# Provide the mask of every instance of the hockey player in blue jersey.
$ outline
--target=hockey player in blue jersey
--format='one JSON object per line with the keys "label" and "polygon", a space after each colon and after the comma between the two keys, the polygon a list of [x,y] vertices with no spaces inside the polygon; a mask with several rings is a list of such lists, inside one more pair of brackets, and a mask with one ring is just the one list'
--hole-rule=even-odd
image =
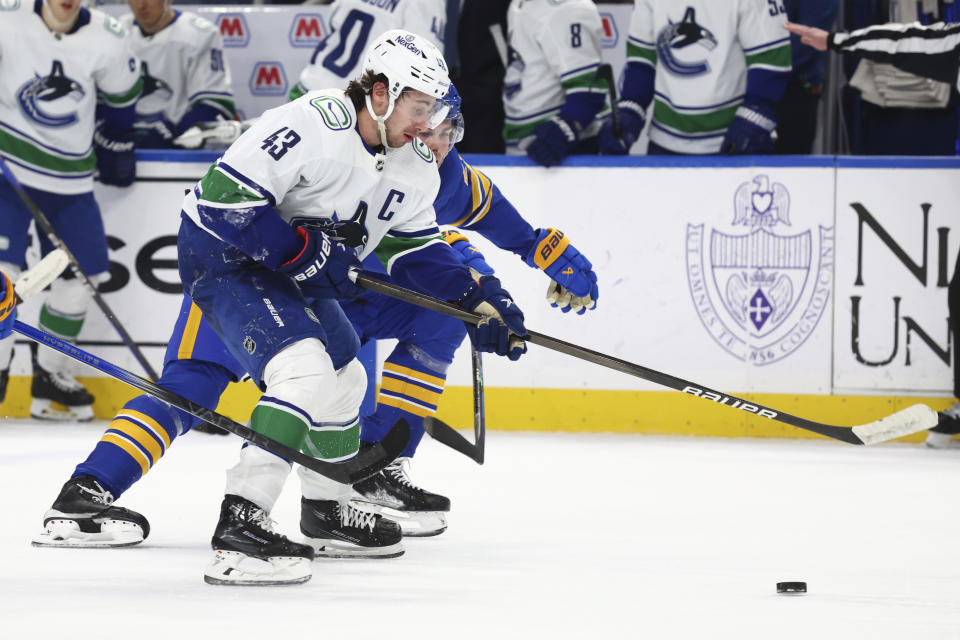
{"label": "hockey player in blue jersey", "polygon": [[[467,330],[462,323],[376,294],[364,293],[359,299],[345,303],[352,325],[364,339],[395,337],[401,340],[385,365],[386,375],[376,414],[365,417],[362,438],[373,443],[384,433],[378,427],[402,415],[411,424],[411,444],[403,456],[412,456],[423,434],[423,418],[435,412],[449,365]],[[524,258],[532,266],[543,267],[550,278],[547,300],[564,311],[582,312],[595,306],[598,294],[595,275],[589,262],[562,238],[564,249],[553,262],[537,265],[536,248],[557,232],[532,229],[487,178],[464,162],[452,147],[463,131],[457,96],[453,89],[448,117],[440,126],[421,135],[442,163],[441,188],[435,204],[441,218],[481,233]],[[130,401],[118,414],[90,456],[74,470],[73,479],[85,478],[91,492],[101,501],[100,508],[91,507],[78,528],[51,536],[48,529],[37,541],[46,546],[118,546],[142,540],[149,526],[141,515],[110,504],[155,465],[174,439],[200,423],[196,418],[173,409],[146,395]],[[167,351],[161,385],[207,407],[215,407],[227,384],[245,375],[193,303],[186,297]],[[362,492],[372,484],[390,490],[381,507],[399,499],[404,501],[402,525],[420,535],[442,532],[449,500],[420,490],[407,480],[402,462],[357,488],[359,498],[372,505],[375,496]],[[465,240],[449,238],[471,266],[490,271]],[[152,426],[152,431],[167,434],[168,440],[159,446],[146,436],[143,426]],[[92,524],[95,515],[109,524],[101,526]],[[335,366],[351,352],[334,356]],[[382,270],[374,261],[371,267]]]}

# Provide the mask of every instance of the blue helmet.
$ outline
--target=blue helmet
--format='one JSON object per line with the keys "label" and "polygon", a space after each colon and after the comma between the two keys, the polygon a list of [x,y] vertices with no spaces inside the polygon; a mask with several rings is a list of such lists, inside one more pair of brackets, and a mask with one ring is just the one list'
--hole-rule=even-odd
{"label": "blue helmet", "polygon": [[451,82],[448,92],[444,97],[437,100],[437,104],[441,106],[431,118],[428,126],[431,129],[435,129],[440,126],[443,122],[452,121],[452,128],[449,133],[451,146],[459,142],[463,139],[464,131],[464,121],[461,109],[461,98],[458,92]]}

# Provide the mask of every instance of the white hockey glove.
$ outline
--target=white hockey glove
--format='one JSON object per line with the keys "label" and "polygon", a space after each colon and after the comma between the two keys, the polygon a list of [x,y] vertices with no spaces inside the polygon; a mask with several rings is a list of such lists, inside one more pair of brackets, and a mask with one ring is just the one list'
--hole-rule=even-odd
{"label": "white hockey glove", "polygon": [[219,120],[210,122],[201,122],[189,128],[173,141],[176,146],[187,149],[198,149],[205,146],[228,146],[238,139],[242,133],[252,125],[251,121]]}

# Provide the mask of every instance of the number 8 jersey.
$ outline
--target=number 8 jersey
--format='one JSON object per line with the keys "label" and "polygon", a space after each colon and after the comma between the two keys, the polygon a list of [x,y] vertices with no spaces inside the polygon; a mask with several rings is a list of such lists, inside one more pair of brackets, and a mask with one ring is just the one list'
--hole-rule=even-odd
{"label": "number 8 jersey", "polygon": [[361,72],[360,63],[371,39],[390,29],[404,29],[427,37],[442,50],[445,21],[445,0],[334,0],[329,17],[330,34],[316,47],[309,65],[301,72],[298,84],[291,90],[290,98],[295,99],[307,91],[324,88],[345,86],[347,81],[357,78]]}

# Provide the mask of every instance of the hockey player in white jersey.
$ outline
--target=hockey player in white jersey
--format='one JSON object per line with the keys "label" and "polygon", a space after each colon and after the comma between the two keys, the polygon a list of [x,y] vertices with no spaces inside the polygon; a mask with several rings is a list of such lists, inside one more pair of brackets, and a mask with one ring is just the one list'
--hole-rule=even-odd
{"label": "hockey player in white jersey", "polygon": [[[108,271],[107,245],[101,215],[93,194],[94,169],[104,184],[128,186],[135,177],[132,127],[135,102],[141,91],[139,68],[122,25],[99,10],[82,8],[80,0],[58,0],[54,2],[0,2],[0,155],[11,174],[49,219],[56,232],[74,254],[84,272],[92,277]],[[40,349],[34,363],[31,414],[40,419],[91,420],[93,397],[72,375],[70,359],[47,349]],[[15,280],[24,264],[32,216],[5,176],[0,178],[0,267]],[[40,328],[69,341],[76,338],[84,321],[89,295],[80,280],[63,278],[56,280],[40,314]],[[14,339],[0,340],[0,401],[5,396]],[[53,249],[45,234],[39,234],[42,255]]]}
{"label": "hockey player in white jersey", "polygon": [[136,109],[137,148],[165,148],[173,146],[173,140],[196,123],[237,119],[229,70],[219,30],[213,23],[192,12],[173,9],[170,0],[128,0],[132,13],[121,18],[121,22],[130,34],[132,50],[140,61],[144,87]]}
{"label": "hockey player in white jersey", "polygon": [[596,135],[606,114],[607,81],[597,77],[597,69],[601,63],[601,20],[596,5],[590,0],[512,0],[507,15],[509,58],[504,85],[505,124],[503,134],[508,154],[526,154],[539,165],[550,166],[558,164],[568,155],[574,153],[596,153]]}
{"label": "hockey player in white jersey", "polygon": [[[487,275],[475,282],[455,252],[439,235],[432,204],[440,184],[434,155],[416,136],[444,117],[437,103],[450,84],[443,56],[427,39],[398,29],[376,38],[367,53],[362,80],[351,82],[347,90],[318,90],[266,113],[228,149],[184,201],[178,248],[179,269],[185,290],[235,359],[265,391],[251,417],[251,429],[325,460],[340,461],[355,455],[359,444],[359,407],[366,385],[364,369],[353,356],[359,341],[335,300],[358,293],[347,272],[374,251],[396,281],[490,316],[490,320],[468,330],[477,347],[518,357],[523,350],[523,315],[496,278]],[[228,475],[226,494],[213,540],[215,556],[204,577],[213,584],[299,583],[310,578],[309,559],[314,555],[392,557],[402,553],[399,527],[375,514],[360,511],[348,504],[353,489],[301,468],[302,506],[300,527],[310,546],[294,543],[272,530],[268,515],[280,493],[291,464],[257,447],[247,446]],[[251,558],[269,561],[272,571],[250,571],[242,565]]]}
{"label": "hockey player in white jersey", "polygon": [[293,100],[310,90],[342,85],[346,82],[359,77],[362,71],[361,62],[370,41],[376,35],[392,29],[403,29],[422,35],[441,50],[445,21],[445,0],[336,0],[332,3],[328,21],[330,34],[318,44],[308,64],[300,74],[299,81],[291,90],[289,97]]}
{"label": "hockey player in white jersey", "polygon": [[639,135],[647,119],[651,119],[649,154],[771,153],[773,148],[772,134],[776,127],[775,107],[785,89],[791,70],[790,38],[782,31],[787,15],[780,0],[690,0],[680,3],[669,0],[635,0],[627,45],[627,63],[622,75],[618,110],[622,131],[615,131],[612,121],[605,123],[599,142],[601,154],[626,154]]}

